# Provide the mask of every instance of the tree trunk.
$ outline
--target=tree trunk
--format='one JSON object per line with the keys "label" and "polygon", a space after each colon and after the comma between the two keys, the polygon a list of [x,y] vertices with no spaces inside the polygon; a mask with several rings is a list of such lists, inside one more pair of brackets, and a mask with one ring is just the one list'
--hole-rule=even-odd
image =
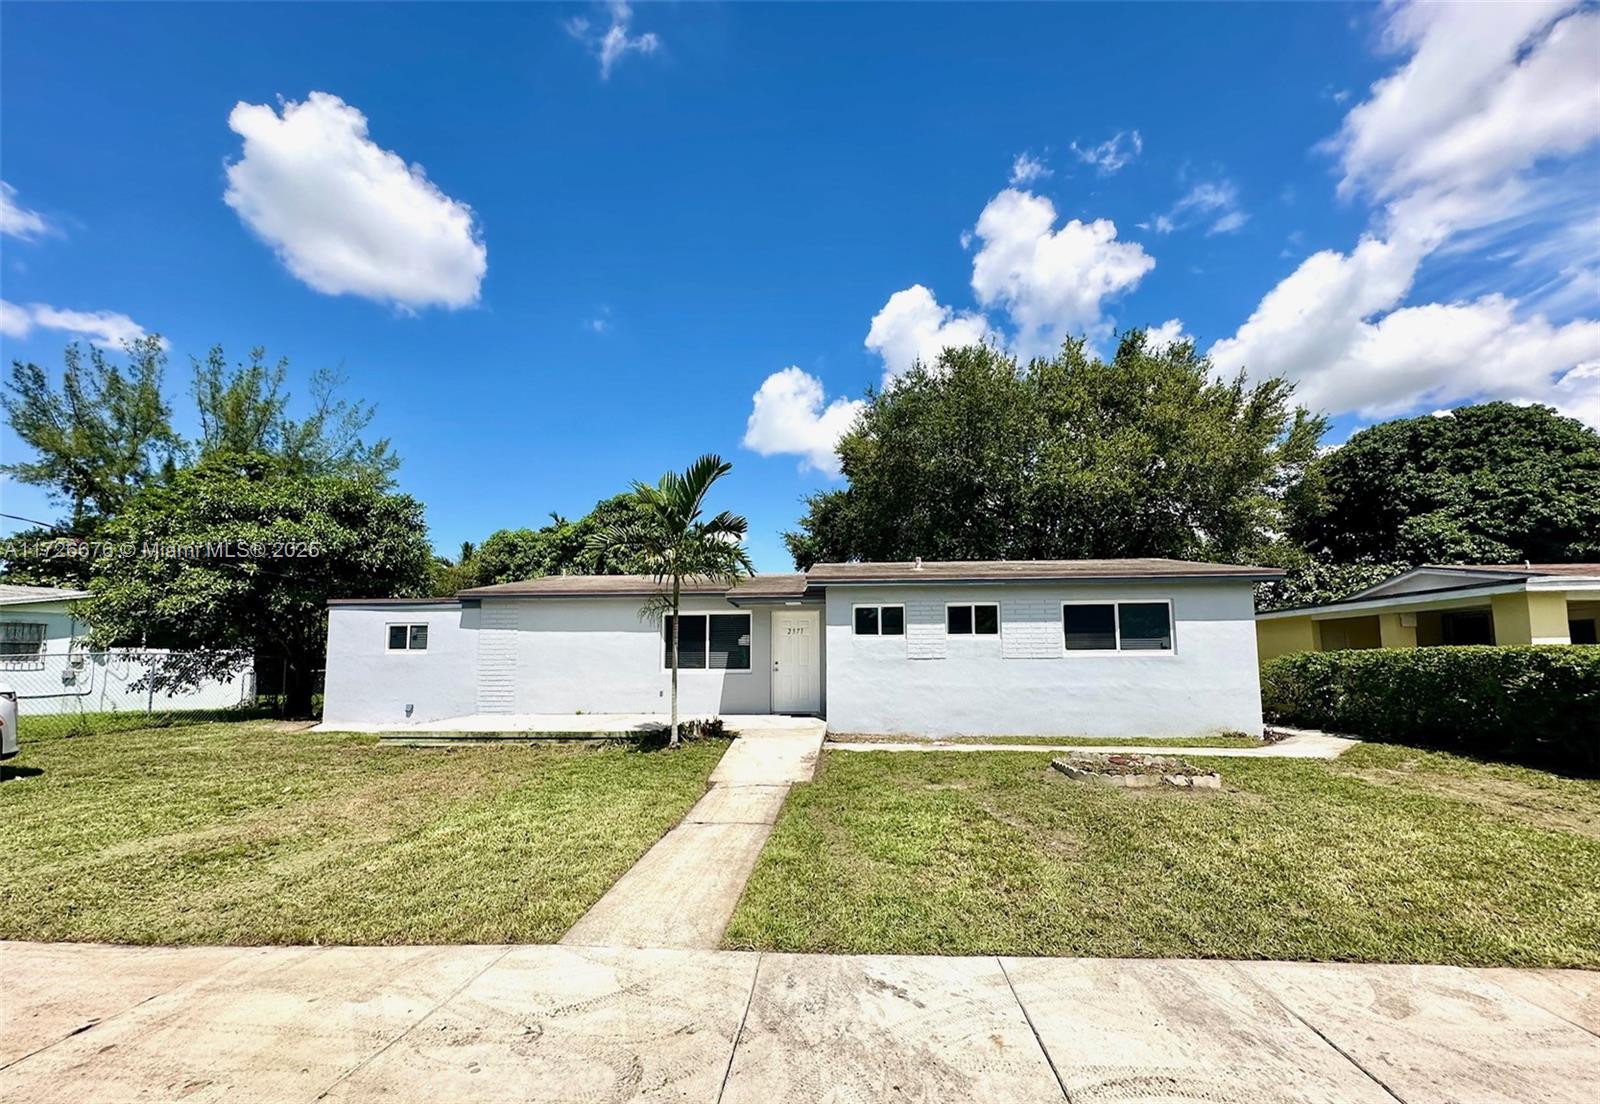
{"label": "tree trunk", "polygon": [[681,627],[679,581],[674,577],[673,586],[672,616],[673,622],[671,676],[670,726],[669,748],[677,748],[680,742],[679,731],[678,700],[679,686],[679,638]]}
{"label": "tree trunk", "polygon": [[284,714],[288,719],[304,719],[312,717],[313,688],[312,673],[303,663],[290,659],[285,664],[283,676]]}

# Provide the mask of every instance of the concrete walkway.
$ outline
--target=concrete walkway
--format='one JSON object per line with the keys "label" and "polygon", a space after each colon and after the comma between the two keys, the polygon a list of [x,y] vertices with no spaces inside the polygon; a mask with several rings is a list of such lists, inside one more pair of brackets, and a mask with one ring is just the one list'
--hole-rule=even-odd
{"label": "concrete walkway", "polygon": [[561,938],[563,946],[716,948],[793,783],[812,778],[826,727],[820,719],[772,718],[766,726],[733,725],[739,733],[711,775],[707,792],[678,826],[667,833]]}
{"label": "concrete walkway", "polygon": [[1255,747],[1197,747],[1157,743],[1108,746],[1102,745],[999,743],[959,743],[944,741],[873,742],[867,741],[830,741],[825,745],[828,749],[850,752],[880,751],[1007,752],[1101,753],[1222,757],[1324,759],[1335,758],[1361,741],[1323,734],[1304,734],[1292,736],[1279,742]]}
{"label": "concrete walkway", "polygon": [[0,943],[0,1100],[84,1104],[142,1099],[194,1101],[681,1101],[728,1104],[900,1101],[1105,1104],[1144,1101],[1430,1104],[1447,1101],[1590,1102],[1600,1098],[1600,973],[1199,961],[823,956],[548,946],[180,949]]}

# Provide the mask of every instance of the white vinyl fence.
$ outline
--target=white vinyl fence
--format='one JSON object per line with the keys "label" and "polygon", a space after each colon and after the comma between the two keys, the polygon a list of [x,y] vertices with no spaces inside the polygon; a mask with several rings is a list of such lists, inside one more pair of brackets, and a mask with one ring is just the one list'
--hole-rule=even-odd
{"label": "white vinyl fence", "polygon": [[7,683],[17,692],[19,713],[37,715],[121,711],[215,710],[251,704],[255,701],[255,676],[249,666],[226,681],[208,680],[194,690],[169,693],[137,686],[149,667],[167,653],[161,651],[119,650],[96,652],[77,650],[65,653],[24,656],[0,656],[0,683]]}

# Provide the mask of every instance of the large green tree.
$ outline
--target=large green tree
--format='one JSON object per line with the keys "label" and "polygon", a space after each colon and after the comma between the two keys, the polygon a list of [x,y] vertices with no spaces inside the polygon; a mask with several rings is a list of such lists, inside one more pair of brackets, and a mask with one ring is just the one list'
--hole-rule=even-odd
{"label": "large green tree", "polygon": [[1245,554],[1282,524],[1282,504],[1315,453],[1325,422],[1291,405],[1292,386],[1282,380],[1219,380],[1190,342],[1152,348],[1139,330],[1124,334],[1111,361],[1100,360],[1081,342],[1068,342],[1057,356],[1024,364],[986,345],[947,350],[934,365],[919,364],[870,400],[837,449],[847,486],[813,495],[798,530],[785,536],[798,567],[821,561],[1158,556],[1224,558]]}
{"label": "large green tree", "polygon": [[682,473],[666,472],[655,486],[636,482],[633,493],[638,508],[629,519],[606,525],[588,539],[596,557],[636,558],[659,585],[660,590],[641,610],[647,617],[671,617],[669,663],[671,674],[669,747],[679,746],[678,693],[682,587],[686,581],[707,580],[730,586],[739,579],[755,572],[743,543],[747,530],[747,519],[725,511],[707,519],[702,516],[705,500],[714,484],[731,470],[731,465],[714,455],[704,455]]}
{"label": "large green tree", "polygon": [[179,650],[157,674],[159,686],[183,686],[236,672],[253,657],[282,665],[288,711],[294,716],[310,715],[314,671],[322,665],[326,638],[326,603],[331,597],[422,596],[428,589],[431,559],[420,502],[389,491],[375,477],[287,472],[282,457],[219,452],[135,493],[96,535],[111,552],[96,559],[84,610],[96,645],[146,642]]}
{"label": "large green tree", "polygon": [[1356,432],[1345,444],[1314,461],[1292,503],[1288,534],[1316,558],[1341,562],[1588,562],[1600,559],[1600,433],[1547,407],[1496,402],[1459,408],[1444,416],[1423,416],[1390,421]]}

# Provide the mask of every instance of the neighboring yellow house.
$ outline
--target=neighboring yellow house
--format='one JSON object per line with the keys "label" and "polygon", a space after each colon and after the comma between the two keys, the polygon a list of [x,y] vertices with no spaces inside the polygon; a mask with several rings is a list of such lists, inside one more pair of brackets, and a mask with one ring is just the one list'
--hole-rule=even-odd
{"label": "neighboring yellow house", "polygon": [[1525,564],[1521,565],[1428,565],[1416,568],[1334,603],[1257,613],[1258,654],[1262,662],[1280,655],[1304,651],[1479,644],[1596,644],[1600,620],[1600,564]]}

